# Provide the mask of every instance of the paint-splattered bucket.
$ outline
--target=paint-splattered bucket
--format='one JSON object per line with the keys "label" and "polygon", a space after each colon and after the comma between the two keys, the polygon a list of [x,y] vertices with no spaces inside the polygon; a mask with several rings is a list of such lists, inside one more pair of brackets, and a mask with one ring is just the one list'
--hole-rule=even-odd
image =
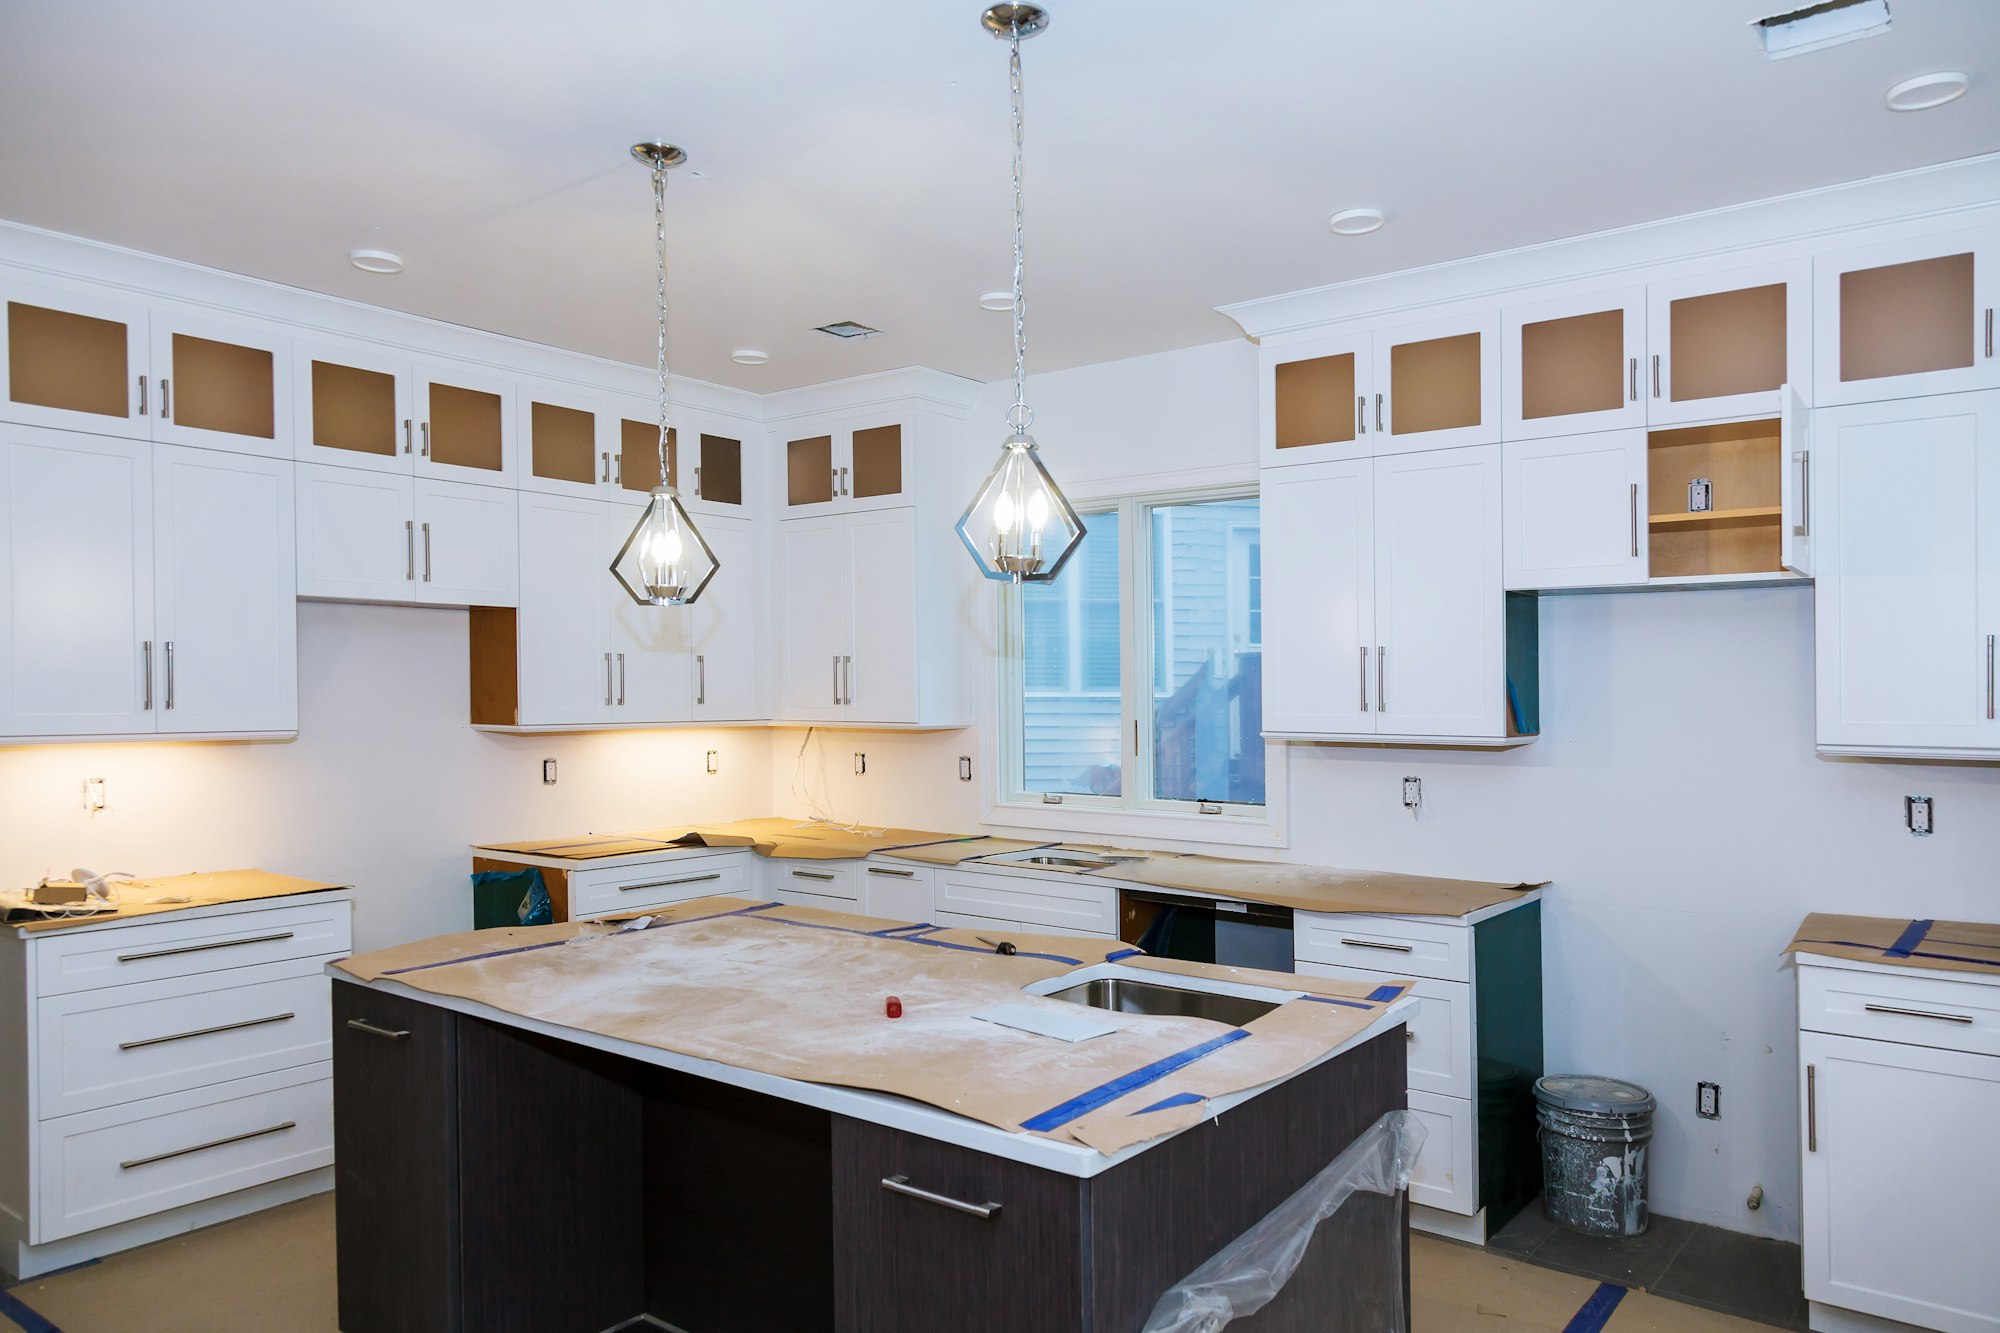
{"label": "paint-splattered bucket", "polygon": [[1646,1163],[1656,1099],[1642,1087],[1614,1079],[1584,1076],[1549,1076],[1538,1081],[1535,1090],[1544,1173],[1544,1198],[1547,1215],[1557,1223],[1584,1234],[1609,1237],[1631,1237],[1645,1232],[1648,1222]]}

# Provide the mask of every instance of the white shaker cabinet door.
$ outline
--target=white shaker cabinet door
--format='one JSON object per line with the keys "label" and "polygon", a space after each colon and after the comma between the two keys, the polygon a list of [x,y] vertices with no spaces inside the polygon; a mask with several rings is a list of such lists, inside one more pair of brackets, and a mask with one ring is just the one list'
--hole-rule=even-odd
{"label": "white shaker cabinet door", "polygon": [[686,721],[692,716],[692,608],[637,603],[609,571],[610,556],[620,550],[645,509],[640,504],[604,503],[600,569],[593,584],[577,590],[581,596],[592,586],[606,606],[608,634],[606,645],[612,655],[613,683],[610,707],[611,720],[636,724]]}
{"label": "white shaker cabinet door", "polygon": [[919,719],[915,516],[909,508],[863,513],[848,519],[851,578],[857,582],[853,592],[853,645],[850,662],[842,664],[847,713],[858,723],[916,723]]}
{"label": "white shaker cabinet door", "polygon": [[1264,617],[1265,731],[1272,735],[1364,735],[1376,731],[1374,657],[1375,591],[1374,478],[1377,460],[1363,459],[1263,470],[1261,499]]}
{"label": "white shaker cabinet door", "polygon": [[417,595],[423,602],[447,605],[514,606],[518,598],[518,496],[512,489],[420,478],[414,480],[414,517],[417,523],[418,555]]}
{"label": "white shaker cabinet door", "polygon": [[297,465],[297,593],[299,597],[362,601],[409,602],[416,598],[418,568],[411,478],[377,471],[302,462]]}
{"label": "white shaker cabinet door", "polygon": [[1647,579],[1647,433],[1630,429],[1536,440],[1508,441],[1503,447],[1505,586],[1511,590],[1633,585]]}
{"label": "white shaker cabinet door", "polygon": [[156,445],[154,463],[156,502],[156,599],[158,730],[179,733],[291,731],[297,730],[297,652],[293,461],[174,445]]}
{"label": "white shaker cabinet door", "polygon": [[594,723],[615,720],[615,671],[606,623],[607,596],[599,582],[610,583],[609,562],[617,547],[605,548],[605,506],[597,500],[525,491],[520,493],[520,576],[518,629],[519,721],[524,725]]}
{"label": "white shaker cabinet door", "polygon": [[855,648],[853,607],[856,595],[846,520],[836,517],[781,520],[779,527],[782,657],[779,712],[787,720],[837,720],[850,715],[845,705],[843,657],[851,657]]}
{"label": "white shaker cabinet door", "polygon": [[156,729],[149,664],[154,652],[151,446],[148,442],[17,425],[0,426],[0,737],[146,733]]}
{"label": "white shaker cabinet door", "polygon": [[697,719],[724,721],[754,720],[767,714],[759,705],[762,656],[759,652],[758,622],[765,604],[759,593],[755,530],[747,521],[704,517],[697,523],[719,564],[715,577],[692,608],[694,661],[693,714]]}

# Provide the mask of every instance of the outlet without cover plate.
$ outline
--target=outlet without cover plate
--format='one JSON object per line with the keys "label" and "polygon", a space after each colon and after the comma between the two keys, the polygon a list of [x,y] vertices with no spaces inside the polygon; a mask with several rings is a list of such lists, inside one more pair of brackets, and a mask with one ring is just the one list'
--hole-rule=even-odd
{"label": "outlet without cover plate", "polygon": [[963,782],[969,782],[973,780],[973,768],[971,756],[963,755],[958,757],[958,772],[959,780]]}
{"label": "outlet without cover plate", "polygon": [[106,805],[106,784],[104,778],[91,778],[85,780],[83,786],[84,809],[93,813],[103,811]]}
{"label": "outlet without cover plate", "polygon": [[1697,1112],[1699,1118],[1714,1120],[1720,1118],[1720,1093],[1719,1084],[1710,1082],[1699,1082]]}
{"label": "outlet without cover plate", "polygon": [[719,751],[714,749],[708,749],[705,755],[705,771],[709,774],[719,774]]}
{"label": "outlet without cover plate", "polygon": [[867,760],[864,752],[854,752],[854,771],[856,775],[865,775],[867,771]]}
{"label": "outlet without cover plate", "polygon": [[557,761],[553,758],[545,758],[542,762],[542,782],[546,785],[555,785],[557,781]]}
{"label": "outlet without cover plate", "polygon": [[1415,813],[1422,803],[1422,791],[1420,777],[1407,776],[1402,779],[1402,802],[1405,807]]}
{"label": "outlet without cover plate", "polygon": [[1928,796],[1911,796],[1905,798],[1906,826],[1914,836],[1930,836],[1933,832],[1933,821],[1932,798]]}

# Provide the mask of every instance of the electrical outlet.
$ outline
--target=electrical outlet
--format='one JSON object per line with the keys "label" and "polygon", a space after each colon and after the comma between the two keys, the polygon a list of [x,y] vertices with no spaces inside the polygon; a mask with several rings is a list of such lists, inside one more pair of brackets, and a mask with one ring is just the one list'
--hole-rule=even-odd
{"label": "electrical outlet", "polygon": [[84,809],[93,813],[103,811],[106,806],[106,784],[104,778],[91,778],[85,780],[83,786]]}
{"label": "electrical outlet", "polygon": [[557,761],[553,758],[545,758],[542,762],[542,782],[546,785],[555,785],[557,781]]}
{"label": "electrical outlet", "polygon": [[1933,831],[1933,821],[1932,798],[1928,796],[1913,796],[1905,796],[1905,809],[1906,825],[1912,834],[1918,836],[1930,836]]}
{"label": "electrical outlet", "polygon": [[971,782],[973,778],[973,762],[971,756],[963,755],[958,757],[958,774],[960,782]]}
{"label": "electrical outlet", "polygon": [[1402,779],[1402,802],[1405,808],[1416,811],[1422,803],[1422,790],[1420,777],[1407,776]]}
{"label": "electrical outlet", "polygon": [[705,756],[705,771],[709,774],[719,774],[719,751],[714,749],[708,749]]}
{"label": "electrical outlet", "polygon": [[865,775],[867,771],[867,759],[864,752],[854,752],[854,774],[859,775]]}
{"label": "electrical outlet", "polygon": [[1711,1082],[1698,1082],[1698,1093],[1697,1114],[1699,1118],[1714,1120],[1720,1117],[1720,1093],[1719,1084]]}

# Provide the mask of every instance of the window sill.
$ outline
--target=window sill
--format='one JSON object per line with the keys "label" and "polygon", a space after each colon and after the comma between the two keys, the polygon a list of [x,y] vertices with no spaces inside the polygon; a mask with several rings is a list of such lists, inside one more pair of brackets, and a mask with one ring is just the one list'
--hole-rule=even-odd
{"label": "window sill", "polygon": [[1283,828],[1269,808],[1263,818],[1233,815],[1191,815],[1168,811],[1004,801],[988,805],[984,823],[1002,829],[1070,837],[1125,837],[1157,841],[1283,849],[1290,844]]}

